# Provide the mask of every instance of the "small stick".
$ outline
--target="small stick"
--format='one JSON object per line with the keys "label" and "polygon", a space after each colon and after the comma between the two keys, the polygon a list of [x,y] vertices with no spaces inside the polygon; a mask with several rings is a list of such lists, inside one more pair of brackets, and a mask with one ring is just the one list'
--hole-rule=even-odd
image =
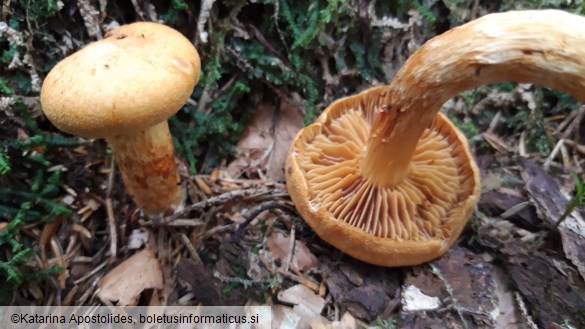
{"label": "small stick", "polygon": [[500,120],[502,113],[501,115],[501,111],[498,111],[490,123],[488,128],[486,132],[493,133],[497,126]]}
{"label": "small stick", "polygon": [[569,170],[570,164],[570,159],[568,151],[566,146],[565,143],[563,143],[560,148],[561,156],[563,163],[563,167],[567,170]]}
{"label": "small stick", "polygon": [[85,275],[78,279],[73,282],[74,285],[77,285],[91,277],[102,269],[106,266],[107,262],[103,262],[98,266],[94,268],[94,269],[87,273]]}
{"label": "small stick", "polygon": [[205,207],[214,205],[221,204],[236,197],[241,197],[245,196],[265,194],[270,193],[269,189],[263,188],[251,188],[249,189],[237,190],[224,193],[190,205],[183,208],[183,210],[172,215],[162,218],[161,224],[163,225],[183,216],[188,213],[194,210],[201,209],[205,208]]}
{"label": "small stick", "polygon": [[522,131],[519,141],[519,147],[518,152],[520,156],[525,157],[527,156],[525,140],[526,140],[526,131]]}
{"label": "small stick", "polygon": [[292,207],[284,204],[276,203],[269,203],[260,206],[249,215],[246,219],[238,228],[236,232],[232,235],[232,240],[235,240],[239,238],[250,223],[263,212],[267,210],[274,209],[279,209],[285,212],[296,214],[296,210]]}
{"label": "small stick", "polygon": [[184,244],[188,251],[192,259],[196,262],[200,264],[204,264],[203,263],[193,245],[185,233],[181,233],[180,236],[182,243]]}
{"label": "small stick", "polygon": [[107,185],[106,194],[106,198],[110,198],[113,188],[114,179],[115,175],[115,171],[116,167],[115,166],[115,162],[113,158],[110,158],[110,169],[108,174]]}
{"label": "small stick", "polygon": [[288,272],[289,270],[291,261],[294,254],[295,244],[295,227],[296,226],[292,225],[289,243],[286,260],[285,259],[284,267],[284,271]]}
{"label": "small stick", "polygon": [[585,155],[585,146],[583,145],[578,144],[571,140],[566,140],[565,143],[566,144],[571,147],[574,148],[575,151],[584,155]]}
{"label": "small stick", "polygon": [[548,171],[552,162],[555,158],[564,142],[564,139],[560,139],[555,146],[550,154],[547,158],[543,165],[543,168],[547,171]]}
{"label": "small stick", "polygon": [[109,228],[110,240],[110,248],[111,258],[115,258],[117,254],[117,240],[116,221],[114,215],[112,202],[111,198],[108,197],[106,200],[106,205],[108,224]]}
{"label": "small stick", "polygon": [[298,283],[302,284],[306,286],[312,290],[317,293],[319,293],[320,289],[320,285],[310,280],[283,270],[279,270],[278,273],[284,277],[292,280]]}
{"label": "small stick", "polygon": [[561,137],[564,139],[567,139],[573,131],[577,131],[575,130],[580,126],[582,121],[585,116],[585,105],[582,105],[579,109],[575,117],[567,127],[565,131],[563,133]]}
{"label": "small stick", "polygon": [[[56,263],[61,267],[64,268],[68,268],[68,264],[65,263],[65,258],[64,260],[62,248],[59,241],[54,237],[50,240],[51,249],[54,255]],[[66,278],[65,276],[65,272],[59,272],[58,278],[59,288],[62,289],[65,287],[65,282]]]}

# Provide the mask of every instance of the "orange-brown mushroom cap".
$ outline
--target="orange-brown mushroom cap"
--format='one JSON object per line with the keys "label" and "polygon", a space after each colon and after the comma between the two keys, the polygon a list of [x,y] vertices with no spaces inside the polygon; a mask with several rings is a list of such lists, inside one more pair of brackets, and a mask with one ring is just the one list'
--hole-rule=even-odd
{"label": "orange-brown mushroom cap", "polygon": [[[363,177],[360,172],[360,164],[365,154],[370,134],[370,128],[385,94],[386,87],[376,87],[357,95],[341,99],[330,105],[315,123],[303,129],[293,141],[287,164],[287,188],[300,214],[321,238],[346,253],[365,262],[387,266],[400,266],[420,264],[442,255],[454,242],[466,223],[479,199],[480,186],[478,170],[469,151],[466,139],[444,115],[438,115],[419,140],[409,171],[402,181],[395,186],[389,187],[378,184]],[[394,155],[386,154],[389,159]]]}
{"label": "orange-brown mushroom cap", "polygon": [[101,138],[141,130],[167,120],[179,110],[190,96],[200,77],[200,59],[196,50],[188,39],[179,32],[165,25],[152,22],[139,22],[122,26],[106,34],[104,39],[91,43],[58,63],[49,73],[42,84],[41,100],[44,113],[55,126],[63,131],[84,137]]}

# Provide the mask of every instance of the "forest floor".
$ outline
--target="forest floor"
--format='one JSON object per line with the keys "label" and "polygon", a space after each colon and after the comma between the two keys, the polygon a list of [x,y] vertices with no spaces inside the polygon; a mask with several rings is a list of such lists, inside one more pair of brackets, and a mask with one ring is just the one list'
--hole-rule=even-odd
{"label": "forest floor", "polygon": [[[448,101],[441,109],[466,135],[481,172],[482,190],[479,206],[457,243],[443,256],[431,262],[413,267],[388,268],[366,264],[343,254],[320,239],[298,215],[286,189],[283,169],[291,138],[334,100],[389,81],[406,58],[429,38],[485,14],[513,9],[558,8],[581,14],[585,7],[578,1],[396,1],[394,5],[371,1],[202,1],[38,1],[2,1],[0,15],[0,299],[1,305],[272,305],[274,322],[292,327],[471,328],[585,328],[585,222],[583,218],[585,150],[585,108],[563,93],[527,84],[500,83],[469,90]],[[87,43],[101,38],[111,27],[139,20],[158,20],[175,27],[194,42],[202,58],[202,78],[188,104],[170,121],[182,181],[188,192],[187,206],[180,212],[157,219],[146,218],[128,197],[106,141],[83,139],[61,133],[46,120],[40,108],[39,93],[43,78],[55,63]],[[575,206],[559,227],[554,226],[566,209]]]}

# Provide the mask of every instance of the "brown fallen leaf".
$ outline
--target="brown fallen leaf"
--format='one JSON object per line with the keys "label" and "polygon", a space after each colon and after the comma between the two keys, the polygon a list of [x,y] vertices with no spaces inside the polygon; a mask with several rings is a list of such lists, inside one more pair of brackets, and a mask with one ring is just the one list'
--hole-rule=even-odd
{"label": "brown fallen leaf", "polygon": [[291,104],[283,102],[279,109],[273,104],[265,103],[260,105],[251,121],[246,127],[238,142],[236,159],[228,165],[227,170],[230,177],[237,178],[245,174],[255,176],[259,171],[265,174],[266,178],[273,181],[284,181],[284,175],[283,171],[289,148],[293,138],[303,125],[303,117],[300,111]]}
{"label": "brown fallen leaf", "polygon": [[302,304],[298,304],[291,308],[283,305],[276,305],[272,307],[272,328],[315,328],[331,328],[331,322],[319,314]]}
{"label": "brown fallen leaf", "polygon": [[136,305],[140,295],[146,289],[163,289],[163,277],[159,261],[150,249],[144,249],[121,263],[104,276],[98,283],[97,295],[102,301],[117,302],[117,304],[123,306]]}
{"label": "brown fallen leaf", "polygon": [[[317,265],[317,258],[307,247],[303,242],[296,240],[294,250],[290,264],[291,268],[304,271]],[[280,232],[274,232],[267,238],[267,245],[274,258],[280,260],[283,265],[288,255],[288,251],[290,243],[290,237]]]}
{"label": "brown fallen leaf", "polygon": [[295,305],[302,304],[312,311],[316,314],[320,314],[325,306],[325,300],[313,291],[307,287],[301,284],[296,285],[291,287],[278,293],[277,297],[279,301],[285,303]]}

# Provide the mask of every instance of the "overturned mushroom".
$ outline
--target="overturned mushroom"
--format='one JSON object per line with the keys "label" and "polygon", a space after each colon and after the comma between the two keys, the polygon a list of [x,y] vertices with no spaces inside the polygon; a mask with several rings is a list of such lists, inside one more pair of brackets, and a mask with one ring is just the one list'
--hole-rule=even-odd
{"label": "overturned mushroom", "polygon": [[174,150],[166,118],[175,114],[189,98],[200,76],[200,60],[197,52],[190,41],[177,31],[162,24],[147,22],[141,22],[122,26],[106,34],[104,39],[90,44],[61,61],[52,69],[44,80],[41,92],[41,102],[44,113],[57,128],[68,133],[91,138],[105,138],[109,141],[126,186],[138,206],[148,215],[157,215],[180,206],[184,199],[184,192],[180,185],[175,163]]}
{"label": "overturned mushroom", "polygon": [[472,213],[479,199],[480,185],[478,170],[469,151],[465,137],[438,111],[443,103],[461,91],[483,84],[501,81],[533,83],[567,92],[581,101],[585,100],[585,18],[557,10],[541,10],[490,14],[431,39],[409,58],[398,72],[389,86],[379,87],[336,101],[327,108],[316,122],[300,131],[293,142],[287,162],[287,188],[300,214],[322,239],[348,254],[365,262],[387,266],[416,265],[439,257],[455,242]]}

